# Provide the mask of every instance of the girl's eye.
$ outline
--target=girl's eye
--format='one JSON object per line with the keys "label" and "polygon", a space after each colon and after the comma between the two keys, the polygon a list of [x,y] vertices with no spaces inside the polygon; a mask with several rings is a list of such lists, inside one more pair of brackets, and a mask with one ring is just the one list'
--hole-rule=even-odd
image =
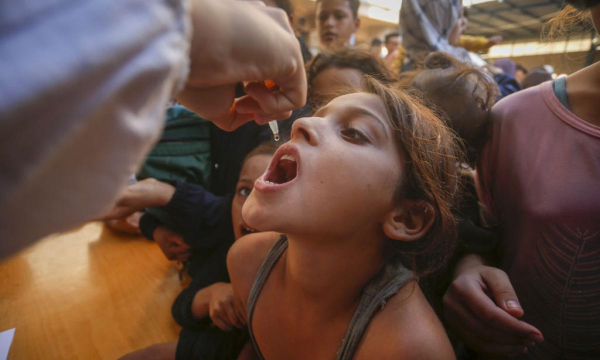
{"label": "girl's eye", "polygon": [[347,127],[341,131],[341,133],[344,138],[353,142],[368,143],[368,138],[359,130],[353,127]]}
{"label": "girl's eye", "polygon": [[238,194],[243,197],[246,197],[250,194],[252,189],[251,189],[247,187],[243,187],[239,189],[238,190]]}

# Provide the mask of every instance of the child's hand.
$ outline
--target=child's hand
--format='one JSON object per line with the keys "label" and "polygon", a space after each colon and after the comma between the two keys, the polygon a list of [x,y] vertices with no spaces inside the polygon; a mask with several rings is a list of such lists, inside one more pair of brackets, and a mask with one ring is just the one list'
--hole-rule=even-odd
{"label": "child's hand", "polygon": [[153,234],[153,238],[165,255],[169,260],[186,261],[189,257],[191,252],[191,248],[183,239],[180,235],[165,227],[160,226],[155,229]]}
{"label": "child's hand", "polygon": [[218,283],[211,285],[212,290],[209,305],[209,315],[214,324],[221,329],[225,331],[231,331],[234,327],[241,328],[247,326],[245,310],[237,297],[235,297],[231,283]]}
{"label": "child's hand", "polygon": [[137,211],[140,211],[148,207],[162,206],[167,204],[173,196],[175,189],[172,185],[167,184],[151,178],[148,178],[127,187],[120,196],[113,207],[110,211],[100,219],[105,220],[121,219],[129,216]]}
{"label": "child's hand", "polygon": [[488,39],[488,43],[487,46],[488,48],[493,46],[498,45],[503,41],[503,37],[500,35],[495,35],[497,36],[493,36]]}
{"label": "child's hand", "polygon": [[140,212],[135,212],[125,218],[110,220],[105,221],[106,226],[114,230],[125,233],[135,235],[140,235],[141,233],[139,226],[139,221],[143,214]]}
{"label": "child's hand", "polygon": [[502,270],[479,263],[464,268],[459,265],[456,277],[444,296],[444,316],[454,334],[471,348],[481,354],[492,356],[508,356],[526,353],[526,347],[542,341],[543,337],[538,329],[518,319],[524,314],[508,277]]}

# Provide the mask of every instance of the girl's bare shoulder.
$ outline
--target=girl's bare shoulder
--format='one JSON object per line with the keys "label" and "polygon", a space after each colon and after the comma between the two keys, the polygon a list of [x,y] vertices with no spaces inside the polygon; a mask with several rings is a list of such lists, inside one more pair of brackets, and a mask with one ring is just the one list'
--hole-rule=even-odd
{"label": "girl's bare shoulder", "polygon": [[456,359],[453,350],[442,324],[427,301],[416,281],[406,285],[395,295],[387,301],[382,310],[376,313],[369,325],[355,354],[355,359],[410,359],[449,360]]}
{"label": "girl's bare shoulder", "polygon": [[272,232],[264,232],[247,235],[241,238],[234,243],[230,249],[227,256],[227,266],[234,290],[238,294],[245,304],[246,300],[255,277],[265,258],[271,248],[280,236],[280,234]]}

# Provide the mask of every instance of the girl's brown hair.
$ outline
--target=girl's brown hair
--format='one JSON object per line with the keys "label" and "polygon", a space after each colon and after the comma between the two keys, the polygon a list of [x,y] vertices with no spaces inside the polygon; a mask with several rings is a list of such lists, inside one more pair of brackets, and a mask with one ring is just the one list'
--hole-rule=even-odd
{"label": "girl's brown hair", "polygon": [[547,39],[552,39],[567,35],[571,30],[578,29],[588,30],[593,28],[590,10],[579,10],[571,5],[567,5],[561,10],[552,19],[545,23],[542,32]]}
{"label": "girl's brown hair", "polygon": [[457,231],[455,222],[451,211],[454,198],[457,192],[458,183],[456,171],[456,164],[461,157],[453,133],[435,113],[430,110],[411,92],[383,84],[372,78],[367,77],[366,87],[363,91],[377,95],[383,102],[388,113],[394,133],[396,143],[404,157],[406,169],[394,195],[398,203],[405,199],[421,200],[430,204],[435,212],[435,220],[430,230],[424,238],[412,242],[390,241],[391,246],[397,251],[397,255],[406,266],[414,271],[419,276],[423,276],[442,268],[451,256],[456,243]]}

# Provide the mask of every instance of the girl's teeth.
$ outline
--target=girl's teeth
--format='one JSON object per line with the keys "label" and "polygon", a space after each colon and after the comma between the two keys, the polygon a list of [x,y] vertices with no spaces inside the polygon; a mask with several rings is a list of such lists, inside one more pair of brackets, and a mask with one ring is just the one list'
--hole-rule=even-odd
{"label": "girl's teeth", "polygon": [[294,161],[296,161],[294,155],[290,155],[292,154],[288,155],[283,155],[281,158],[281,160],[288,160],[296,162]]}
{"label": "girl's teeth", "polygon": [[266,181],[267,184],[272,185],[277,185],[275,183],[268,181]]}

